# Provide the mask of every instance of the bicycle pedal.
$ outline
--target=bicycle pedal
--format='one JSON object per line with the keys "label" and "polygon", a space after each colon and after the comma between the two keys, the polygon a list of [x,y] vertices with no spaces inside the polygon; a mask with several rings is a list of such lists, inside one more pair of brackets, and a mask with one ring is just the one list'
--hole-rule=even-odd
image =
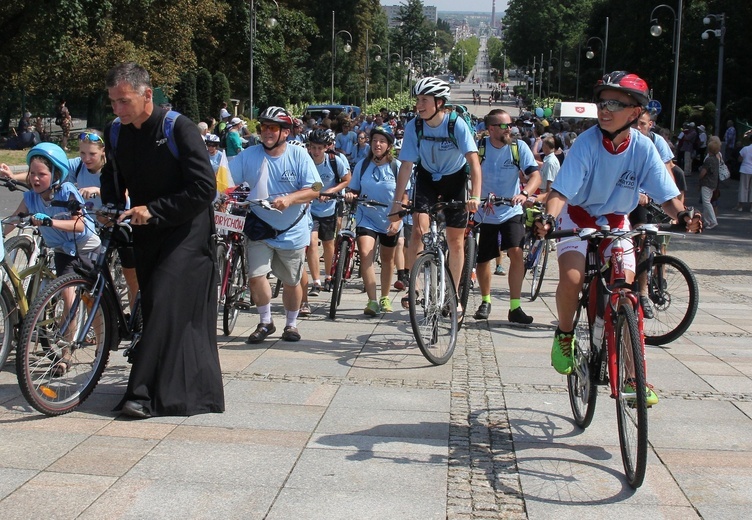
{"label": "bicycle pedal", "polygon": [[243,301],[239,301],[234,304],[234,305],[237,309],[244,310],[249,310],[251,309],[251,305],[247,302]]}

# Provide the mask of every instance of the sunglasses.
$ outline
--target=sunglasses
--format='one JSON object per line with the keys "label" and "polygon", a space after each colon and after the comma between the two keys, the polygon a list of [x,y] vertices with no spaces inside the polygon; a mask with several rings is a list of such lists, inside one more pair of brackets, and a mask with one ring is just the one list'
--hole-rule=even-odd
{"label": "sunglasses", "polygon": [[103,138],[96,134],[87,132],[84,132],[79,134],[78,139],[81,141],[88,141],[92,142],[103,143]]}
{"label": "sunglasses", "polygon": [[219,145],[219,143],[208,142],[205,144],[209,147],[218,147]]}
{"label": "sunglasses", "polygon": [[497,127],[501,130],[506,130],[510,128],[511,128],[512,125],[511,124],[501,123],[497,123],[499,124],[494,124],[488,125],[492,127]]}
{"label": "sunglasses", "polygon": [[625,108],[638,106],[639,105],[629,104],[613,99],[608,100],[600,100],[595,103],[599,110],[603,110],[604,109],[610,112],[618,112],[624,110]]}

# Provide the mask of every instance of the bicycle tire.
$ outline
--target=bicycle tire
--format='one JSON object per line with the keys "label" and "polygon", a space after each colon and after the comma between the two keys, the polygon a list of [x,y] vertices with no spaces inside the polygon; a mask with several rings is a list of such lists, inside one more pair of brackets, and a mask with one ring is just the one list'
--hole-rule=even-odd
{"label": "bicycle tire", "polygon": [[20,271],[30,266],[32,257],[36,246],[31,236],[22,234],[8,238],[4,243],[6,260],[15,267],[16,271]]}
{"label": "bicycle tire", "polygon": [[[63,318],[73,316],[76,324],[81,325],[85,323],[91,312],[95,296],[91,294],[94,282],[77,274],[72,274],[55,279],[36,299],[25,319],[17,350],[16,363],[17,377],[22,393],[31,406],[45,415],[54,416],[71,412],[85,401],[96,387],[107,364],[111,350],[115,348],[119,339],[115,310],[117,305],[108,294],[104,294],[95,310],[96,314],[91,329],[86,333],[86,344],[75,346],[65,339],[66,332],[59,329]],[[65,315],[62,294],[65,289],[73,289],[75,296],[69,313]],[[56,373],[58,367],[62,370],[61,361],[66,364],[65,370]]]}
{"label": "bicycle tire", "polygon": [[567,382],[570,404],[575,422],[579,428],[585,429],[590,425],[595,412],[597,397],[597,355],[591,344],[591,330],[587,313],[588,301],[584,298],[580,301],[575,318],[575,336],[576,340],[575,363],[573,372],[567,376]]}
{"label": "bicycle tire", "polygon": [[242,294],[245,284],[243,279],[244,275],[242,261],[242,257],[239,251],[235,251],[232,258],[223,308],[223,329],[224,335],[229,336],[232,332],[237,321],[239,313],[238,301]]}
{"label": "bicycle tire", "polygon": [[414,335],[420,349],[428,361],[435,365],[445,364],[451,357],[455,349],[458,330],[457,313],[457,299],[451,274],[447,267],[444,268],[444,300],[440,301],[439,273],[440,265],[435,253],[428,252],[420,255],[411,269],[409,293],[409,314]]}
{"label": "bicycle tire", "polygon": [[530,301],[536,300],[540,292],[546,269],[549,253],[549,240],[541,239],[535,242],[534,242],[531,248],[538,248],[538,252],[532,252],[530,253],[536,255],[531,268],[531,280]]}
{"label": "bicycle tire", "polygon": [[218,304],[217,313],[221,313],[223,309],[224,295],[223,287],[225,272],[227,268],[227,244],[223,241],[218,241],[215,249],[217,257],[218,273],[217,300]]}
{"label": "bicycle tire", "polygon": [[[648,291],[654,314],[654,318],[644,320],[644,329],[645,343],[654,346],[663,345],[674,341],[684,334],[692,323],[697,311],[699,300],[699,288],[696,278],[686,263],[675,257],[667,255],[656,255],[653,259],[653,273],[649,284]],[[637,269],[637,277],[646,272],[647,262],[641,262]]]}
{"label": "bicycle tire", "polygon": [[459,285],[459,297],[462,310],[462,314],[460,317],[460,327],[464,320],[472,284],[472,273],[476,265],[477,255],[477,244],[474,233],[470,232],[465,238],[464,255],[464,259],[463,268]]}
{"label": "bicycle tire", "polygon": [[[648,442],[648,423],[646,385],[644,366],[644,359],[637,319],[633,310],[631,301],[624,301],[619,304],[617,313],[616,328],[617,383],[618,395],[616,401],[619,438],[623,464],[628,484],[633,488],[637,488],[643,483],[646,471]],[[630,375],[633,380],[634,394],[624,393],[624,386]]]}
{"label": "bicycle tire", "polygon": [[346,240],[342,240],[339,246],[339,249],[334,259],[335,265],[334,275],[332,279],[330,304],[329,313],[329,318],[333,320],[336,318],[336,312],[341,300],[341,296],[345,285],[345,273],[347,261],[349,254],[350,243]]}
{"label": "bicycle tire", "polygon": [[11,293],[4,285],[0,290],[0,371],[2,370],[13,348],[14,326],[14,321],[12,315],[14,311],[14,302]]}

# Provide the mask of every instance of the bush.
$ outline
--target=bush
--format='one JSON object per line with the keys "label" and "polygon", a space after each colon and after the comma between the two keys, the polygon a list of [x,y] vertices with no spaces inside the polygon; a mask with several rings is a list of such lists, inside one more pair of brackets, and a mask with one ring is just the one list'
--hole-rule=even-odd
{"label": "bush", "polygon": [[231,92],[228,79],[225,74],[221,72],[217,72],[213,77],[211,114],[218,117],[221,104],[223,103],[231,104]]}
{"label": "bush", "polygon": [[196,97],[198,105],[199,116],[203,120],[210,116],[213,114],[212,103],[212,78],[210,72],[204,68],[200,68],[196,75]]}

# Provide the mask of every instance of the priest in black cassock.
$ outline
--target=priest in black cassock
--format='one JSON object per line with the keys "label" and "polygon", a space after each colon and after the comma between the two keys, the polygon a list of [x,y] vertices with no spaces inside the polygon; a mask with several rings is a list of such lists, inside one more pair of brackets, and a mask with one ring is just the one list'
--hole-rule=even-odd
{"label": "priest in black cassock", "polygon": [[111,125],[104,130],[108,162],[102,170],[101,195],[104,203],[122,204],[127,190],[131,206],[122,218],[130,218],[138,279],[141,292],[144,325],[142,338],[136,347],[126,393],[118,408],[125,414],[139,418],[155,416],[183,416],[224,411],[224,396],[216,339],[217,299],[216,282],[218,274],[212,235],[214,231],[212,202],[216,193],[216,181],[203,141],[195,124],[185,116],[178,117],[172,126],[177,147],[177,158],[170,148],[163,123],[167,111],[154,107],[149,75],[143,67],[134,63],[123,63],[110,70],[106,78],[106,85],[112,108],[120,123],[115,150],[111,145]]}

